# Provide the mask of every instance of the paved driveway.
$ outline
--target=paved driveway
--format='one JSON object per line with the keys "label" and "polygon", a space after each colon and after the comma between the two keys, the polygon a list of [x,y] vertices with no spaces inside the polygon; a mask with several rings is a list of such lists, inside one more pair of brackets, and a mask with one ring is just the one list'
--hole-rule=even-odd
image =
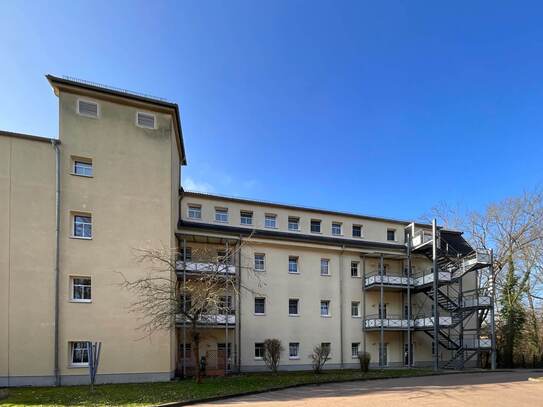
{"label": "paved driveway", "polygon": [[418,407],[431,406],[443,406],[498,407],[527,406],[534,407],[543,406],[543,382],[528,381],[528,377],[543,376],[543,372],[515,371],[509,372],[459,374],[440,376],[355,382],[302,387],[250,396],[234,398],[205,405],[210,406],[224,405],[231,406],[253,406],[257,407],[278,406],[350,406],[381,407],[414,406]]}

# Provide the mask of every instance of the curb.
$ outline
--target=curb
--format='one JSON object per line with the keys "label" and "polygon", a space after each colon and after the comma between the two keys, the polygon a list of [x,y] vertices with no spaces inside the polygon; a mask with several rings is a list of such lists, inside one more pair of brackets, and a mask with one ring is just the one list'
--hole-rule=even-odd
{"label": "curb", "polygon": [[492,371],[480,370],[471,370],[469,371],[460,371],[446,372],[428,373],[410,376],[384,377],[373,377],[364,379],[358,378],[345,379],[317,382],[300,383],[273,388],[243,392],[233,394],[216,396],[204,398],[155,405],[154,407],[179,407],[224,400],[236,397],[241,397],[295,388],[307,386],[318,386],[327,384],[342,383],[361,381],[390,380],[395,379],[415,377],[423,377],[440,376],[460,374],[494,373],[512,372],[510,370],[496,370]]}

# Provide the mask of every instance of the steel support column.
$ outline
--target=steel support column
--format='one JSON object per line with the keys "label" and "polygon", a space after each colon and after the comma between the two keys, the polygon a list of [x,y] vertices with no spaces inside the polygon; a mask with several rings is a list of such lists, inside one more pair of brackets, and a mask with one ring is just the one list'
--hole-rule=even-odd
{"label": "steel support column", "polygon": [[434,371],[439,371],[439,342],[438,338],[439,332],[439,322],[438,299],[438,280],[439,274],[437,264],[437,228],[436,221],[435,217],[432,221],[432,250],[433,272],[434,277],[433,280],[433,297],[434,310],[433,321],[434,327],[433,325],[434,336],[433,341],[434,345],[433,366]]}

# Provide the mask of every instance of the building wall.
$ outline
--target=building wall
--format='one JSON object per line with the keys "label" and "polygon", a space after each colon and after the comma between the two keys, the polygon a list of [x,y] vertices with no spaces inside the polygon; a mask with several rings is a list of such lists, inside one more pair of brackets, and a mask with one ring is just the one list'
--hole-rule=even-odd
{"label": "building wall", "polygon": [[0,135],[0,386],[10,385],[9,376],[15,383],[17,376],[50,377],[53,371],[54,315],[54,303],[52,294],[54,290],[54,253],[55,207],[55,177],[54,152],[51,143],[44,138],[44,142]]}

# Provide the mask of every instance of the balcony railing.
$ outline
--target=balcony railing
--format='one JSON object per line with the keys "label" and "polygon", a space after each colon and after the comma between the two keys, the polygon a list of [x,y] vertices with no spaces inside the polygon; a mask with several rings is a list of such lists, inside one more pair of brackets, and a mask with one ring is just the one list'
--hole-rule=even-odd
{"label": "balcony railing", "polygon": [[213,263],[199,262],[188,261],[184,262],[181,260],[177,260],[176,265],[177,271],[183,271],[183,266],[186,272],[197,273],[212,273],[234,275],[236,272],[236,268],[234,265]]}
{"label": "balcony railing", "polygon": [[470,295],[468,296],[464,296],[462,303],[463,307],[467,308],[474,307],[484,307],[491,306],[491,297],[487,295],[480,296],[474,295]]}
{"label": "balcony railing", "polygon": [[[368,315],[364,321],[365,328],[369,329],[382,327],[388,329],[407,329],[408,327],[416,329],[417,328],[421,329],[433,327],[434,323],[434,317],[418,316],[413,319],[406,319],[399,315],[387,315],[387,317],[382,319],[377,315]],[[444,316],[439,318],[439,326],[447,327],[452,325],[452,318],[450,317]]]}
{"label": "balcony railing", "polygon": [[491,348],[492,344],[490,338],[482,338],[475,336],[465,336],[463,339],[463,347],[467,349],[472,349],[481,348],[486,349]]}
{"label": "balcony railing", "polygon": [[[416,274],[411,277],[408,277],[396,275],[385,275],[381,276],[378,271],[372,272],[365,280],[365,285],[368,286],[381,284],[391,286],[407,286],[409,285],[415,287],[432,283],[434,280],[434,275],[433,271],[429,270],[424,272]],[[438,281],[443,282],[447,282],[451,281],[451,273],[446,271],[440,271],[438,274]]]}
{"label": "balcony railing", "polygon": [[411,243],[412,247],[415,249],[433,240],[432,232],[427,230],[418,230],[420,231],[416,232],[412,238]]}
{"label": "balcony railing", "polygon": [[[229,315],[221,314],[202,314],[198,320],[198,325],[226,325],[226,323],[233,326],[236,322],[236,315],[227,314]],[[181,324],[188,323],[188,319],[179,313],[176,317],[176,323]]]}

